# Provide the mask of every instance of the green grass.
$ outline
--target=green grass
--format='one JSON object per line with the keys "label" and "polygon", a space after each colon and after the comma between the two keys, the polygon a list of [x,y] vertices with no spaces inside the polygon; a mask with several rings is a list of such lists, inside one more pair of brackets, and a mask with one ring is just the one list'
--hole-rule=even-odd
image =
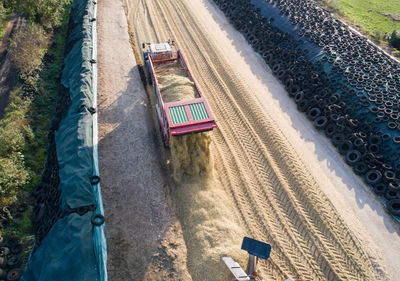
{"label": "green grass", "polygon": [[390,35],[393,30],[400,30],[400,22],[396,22],[388,16],[382,14],[400,14],[400,0],[318,0],[327,4],[333,11],[350,20],[350,22],[360,27],[364,33],[370,37],[379,41],[383,39],[386,35]]}

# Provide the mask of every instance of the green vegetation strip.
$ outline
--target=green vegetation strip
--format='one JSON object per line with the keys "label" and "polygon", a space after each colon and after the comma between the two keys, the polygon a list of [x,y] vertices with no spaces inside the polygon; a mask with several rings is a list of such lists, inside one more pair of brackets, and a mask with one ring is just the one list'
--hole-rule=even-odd
{"label": "green vegetation strip", "polygon": [[[63,61],[64,46],[67,27],[68,9],[65,9],[60,20],[64,23],[46,32],[36,24],[31,25],[48,41],[43,45],[35,46],[28,43],[23,44],[27,48],[40,48],[40,53],[32,49],[23,51],[31,54],[31,61],[39,61],[38,65],[33,66],[28,61],[20,60],[19,64],[20,78],[10,94],[9,101],[4,118],[0,120],[0,209],[9,206],[17,206],[22,203],[28,202],[29,195],[33,188],[38,182],[45,162],[48,131],[49,125],[57,95],[59,71]],[[25,255],[25,260],[33,245],[33,235],[31,219],[31,211],[29,207],[23,214],[21,218],[12,218],[9,226],[5,228],[0,228],[0,237],[9,236],[15,237],[22,242]],[[23,72],[24,62],[28,65],[27,72]],[[29,24],[26,30],[31,31]]]}

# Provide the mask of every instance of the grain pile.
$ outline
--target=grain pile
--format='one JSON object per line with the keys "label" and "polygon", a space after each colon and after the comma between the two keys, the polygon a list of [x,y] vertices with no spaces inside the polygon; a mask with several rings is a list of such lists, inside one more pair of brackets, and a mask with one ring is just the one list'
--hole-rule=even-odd
{"label": "grain pile", "polygon": [[177,212],[183,228],[185,242],[188,250],[187,265],[193,280],[229,280],[231,275],[221,259],[225,256],[231,256],[244,266],[247,265],[247,253],[240,249],[242,240],[245,234],[237,219],[236,209],[230,200],[222,185],[213,175],[213,163],[210,152],[210,145],[211,139],[209,133],[199,133],[180,137],[172,137],[171,148],[171,157],[173,173],[173,179],[176,183],[172,192],[175,202],[179,202],[177,206]]}
{"label": "grain pile", "polygon": [[155,70],[158,80],[159,86],[164,102],[174,102],[187,99],[192,99],[198,97],[195,89],[194,84],[188,77],[186,72],[178,61],[175,61],[167,63],[161,65],[155,66]]}
{"label": "grain pile", "polygon": [[247,253],[241,249],[241,242],[245,234],[237,219],[235,207],[233,206],[220,182],[212,178],[208,178],[194,177],[192,181],[188,181],[176,186],[173,195],[179,204],[177,212],[183,228],[184,238],[188,250],[187,263],[188,269],[194,281],[213,280],[231,280],[231,275],[221,259],[223,256],[231,256],[243,266],[247,265]]}
{"label": "grain pile", "polygon": [[173,172],[173,178],[178,184],[184,180],[192,178],[193,176],[208,177],[212,174],[211,164],[212,162],[210,155],[210,145],[211,139],[209,133],[199,133],[195,134],[171,138],[171,160]]}

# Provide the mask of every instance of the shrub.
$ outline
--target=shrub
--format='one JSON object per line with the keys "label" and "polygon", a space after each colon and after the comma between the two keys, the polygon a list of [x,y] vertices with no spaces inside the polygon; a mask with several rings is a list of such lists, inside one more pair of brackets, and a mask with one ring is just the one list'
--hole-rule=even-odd
{"label": "shrub", "polygon": [[400,50],[400,31],[398,31],[394,30],[391,35],[390,40],[390,44],[395,48]]}
{"label": "shrub", "polygon": [[29,75],[39,69],[42,63],[42,59],[46,52],[49,40],[46,36],[44,29],[39,25],[34,23],[30,23],[24,28],[15,33],[13,37],[10,42],[9,52],[14,63],[21,73]]}
{"label": "shrub", "polygon": [[18,125],[14,123],[9,123],[3,128],[0,127],[0,144],[1,142],[0,151],[0,157],[7,157],[10,153],[15,152],[20,152],[24,149],[25,143],[25,138],[23,133]]}
{"label": "shrub", "polygon": [[19,152],[15,152],[10,154],[7,158],[0,158],[0,197],[2,201],[9,200],[14,200],[19,188],[28,183],[30,177],[30,173],[25,168],[24,160],[24,156]]}
{"label": "shrub", "polygon": [[2,2],[0,2],[0,25],[1,27],[4,23],[4,19],[5,20],[7,16],[7,12],[5,8],[4,7]]}
{"label": "shrub", "polygon": [[45,28],[52,28],[60,26],[63,20],[64,12],[67,6],[70,2],[70,0],[2,0],[6,2],[6,6],[11,7],[17,12],[23,13],[24,17],[29,20],[37,23],[41,25]]}

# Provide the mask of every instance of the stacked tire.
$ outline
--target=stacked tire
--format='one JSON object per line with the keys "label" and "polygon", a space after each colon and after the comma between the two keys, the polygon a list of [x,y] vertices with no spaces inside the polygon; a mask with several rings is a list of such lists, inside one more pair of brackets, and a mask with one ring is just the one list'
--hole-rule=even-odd
{"label": "stacked tire", "polygon": [[[217,6],[224,12],[235,28],[241,32],[254,50],[260,54],[273,73],[284,85],[288,94],[297,105],[298,110],[304,113],[317,129],[325,133],[353,171],[364,179],[374,192],[385,200],[389,213],[400,217],[400,133],[400,64],[367,40],[311,1],[289,0],[270,0],[266,1],[252,0],[214,0]],[[280,26],[274,24],[280,16],[293,27],[290,32],[281,30]],[[309,52],[310,48],[321,51],[316,55]],[[271,13],[279,8],[279,16]]]}

